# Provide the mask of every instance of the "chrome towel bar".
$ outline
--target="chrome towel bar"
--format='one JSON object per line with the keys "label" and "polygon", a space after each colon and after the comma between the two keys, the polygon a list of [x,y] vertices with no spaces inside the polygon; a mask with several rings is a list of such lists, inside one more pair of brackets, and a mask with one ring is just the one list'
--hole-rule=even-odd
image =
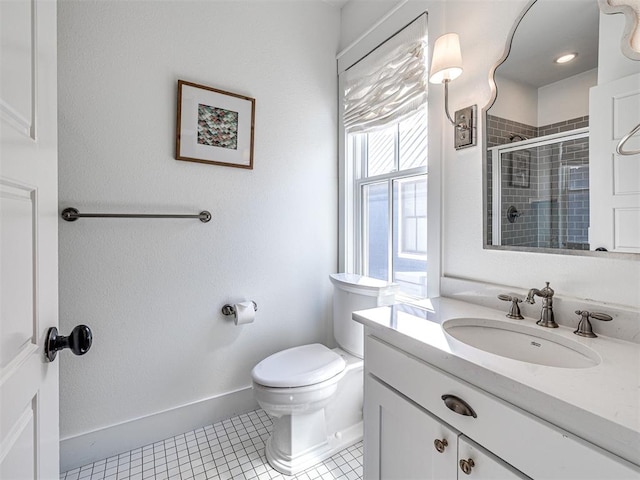
{"label": "chrome towel bar", "polygon": [[211,215],[209,211],[203,211],[198,214],[122,214],[100,213],[80,213],[76,208],[65,208],[61,213],[62,220],[63,219],[70,222],[78,220],[80,218],[196,218],[205,224],[211,220]]}
{"label": "chrome towel bar", "polygon": [[623,150],[625,143],[633,136],[640,131],[640,123],[622,138],[616,147],[616,152],[620,155],[633,155],[640,154],[640,150]]}

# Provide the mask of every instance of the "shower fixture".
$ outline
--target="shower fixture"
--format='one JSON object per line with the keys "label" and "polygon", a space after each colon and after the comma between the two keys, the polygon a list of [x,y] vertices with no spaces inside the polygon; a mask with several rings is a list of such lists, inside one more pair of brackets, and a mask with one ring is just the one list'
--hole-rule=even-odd
{"label": "shower fixture", "polygon": [[509,133],[508,137],[511,143],[512,142],[517,141],[522,141],[530,139],[526,136],[521,134],[513,133]]}

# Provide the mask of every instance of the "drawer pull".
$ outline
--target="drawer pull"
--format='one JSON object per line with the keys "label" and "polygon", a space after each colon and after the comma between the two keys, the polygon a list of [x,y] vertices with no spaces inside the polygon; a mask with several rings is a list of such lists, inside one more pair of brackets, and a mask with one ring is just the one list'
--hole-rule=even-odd
{"label": "drawer pull", "polygon": [[447,407],[454,412],[466,416],[472,416],[473,418],[477,418],[477,415],[474,410],[470,407],[468,403],[458,397],[451,395],[446,394],[441,397]]}
{"label": "drawer pull", "polygon": [[475,465],[473,459],[469,458],[468,460],[462,459],[460,460],[459,465],[461,470],[467,475],[471,474],[472,469]]}
{"label": "drawer pull", "polygon": [[448,441],[445,439],[439,440],[441,439],[435,439],[434,442],[435,449],[440,453],[443,453],[445,449],[448,445]]}

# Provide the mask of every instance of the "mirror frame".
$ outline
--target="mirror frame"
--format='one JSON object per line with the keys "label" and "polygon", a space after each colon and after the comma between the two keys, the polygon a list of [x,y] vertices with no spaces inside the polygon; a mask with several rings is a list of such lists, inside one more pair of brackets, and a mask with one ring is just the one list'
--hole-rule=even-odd
{"label": "mirror frame", "polygon": [[640,60],[640,51],[632,49],[633,37],[640,37],[640,17],[637,16],[631,5],[626,5],[614,6],[609,3],[609,0],[598,0],[598,2],[601,12],[605,14],[614,14],[621,13],[625,15],[625,27],[620,41],[622,53],[630,59],[635,60]]}
{"label": "mirror frame", "polygon": [[[487,133],[486,129],[488,112],[497,99],[497,88],[495,76],[496,71],[507,59],[510,53],[514,36],[520,24],[525,16],[538,0],[529,0],[514,22],[507,36],[505,48],[501,57],[489,71],[489,81],[491,96],[487,104],[481,110],[482,126],[482,192],[483,218],[482,241],[484,250],[510,251],[545,254],[568,255],[609,259],[620,259],[640,261],[640,254],[636,253],[584,250],[578,250],[554,248],[514,246],[508,245],[491,245],[487,244],[488,222],[487,210],[488,206],[487,192],[488,188],[487,168],[488,166]],[[597,0],[601,8],[602,0]],[[605,12],[600,8],[601,14],[610,12]],[[620,13],[619,9],[614,13]]]}

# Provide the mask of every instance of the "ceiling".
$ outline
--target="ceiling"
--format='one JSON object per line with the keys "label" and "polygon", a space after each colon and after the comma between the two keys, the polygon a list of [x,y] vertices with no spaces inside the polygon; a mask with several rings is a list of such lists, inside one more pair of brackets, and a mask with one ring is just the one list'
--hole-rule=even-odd
{"label": "ceiling", "polygon": [[[506,61],[498,67],[496,74],[537,88],[592,69],[597,68],[598,49],[599,8],[596,0],[538,0],[524,16],[514,35],[511,50]],[[571,62],[561,65],[554,63],[555,58],[563,54],[572,52],[577,53],[577,58]]]}

